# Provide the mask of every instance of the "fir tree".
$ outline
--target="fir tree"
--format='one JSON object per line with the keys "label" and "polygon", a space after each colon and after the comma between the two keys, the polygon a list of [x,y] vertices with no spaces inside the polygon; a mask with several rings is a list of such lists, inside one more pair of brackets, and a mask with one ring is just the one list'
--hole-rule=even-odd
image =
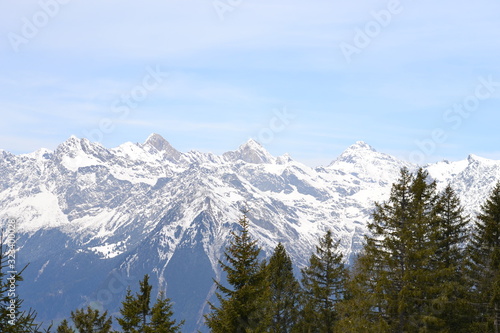
{"label": "fir tree", "polygon": [[464,272],[465,253],[464,244],[467,240],[466,230],[468,221],[464,216],[463,209],[457,196],[449,185],[441,194],[437,194],[435,182],[427,182],[427,173],[420,169],[414,176],[406,169],[402,169],[399,181],[393,185],[389,200],[381,204],[376,203],[372,221],[368,225],[371,235],[367,236],[363,252],[359,256],[350,275],[347,293],[348,300],[342,304],[340,326],[343,332],[469,332],[472,312],[467,297],[469,284]]}
{"label": "fir tree", "polygon": [[121,317],[116,319],[119,325],[120,325],[124,333],[137,333],[140,331],[141,315],[141,309],[137,297],[133,295],[131,290],[132,289],[128,288],[126,294],[125,299],[122,303],[122,306],[120,310]]}
{"label": "fir tree", "polygon": [[177,323],[176,320],[172,319],[173,313],[171,300],[165,297],[165,293],[161,292],[155,304],[152,309],[152,313],[150,325],[146,331],[148,333],[174,333],[181,332],[181,328],[184,322]]}
{"label": "fir tree", "polygon": [[207,326],[215,333],[238,332],[264,332],[269,324],[268,316],[266,312],[268,297],[268,290],[265,278],[265,267],[258,259],[260,249],[249,233],[249,222],[245,211],[243,216],[239,221],[240,230],[237,232],[233,231],[231,241],[224,254],[225,262],[218,261],[226,275],[227,281],[230,287],[226,287],[221,283],[214,280],[218,290],[216,294],[219,302],[219,306],[209,303],[212,312],[205,316]]}
{"label": "fir tree", "polygon": [[298,316],[298,306],[300,286],[293,273],[293,268],[292,261],[286,252],[285,248],[280,242],[276,247],[272,256],[269,260],[267,268],[267,279],[269,283],[270,291],[270,308],[271,322],[269,332],[284,333],[291,332],[294,326]]}
{"label": "fir tree", "polygon": [[[373,322],[375,327],[397,332],[410,332],[425,331],[440,320],[436,316],[432,307],[435,283],[433,275],[432,259],[438,245],[434,239],[438,223],[437,207],[438,197],[435,183],[427,183],[427,173],[420,169],[414,177],[407,169],[402,169],[399,181],[393,185],[389,200],[381,204],[376,203],[372,221],[368,226],[371,235],[366,237],[365,254],[363,261],[364,269],[363,280],[358,286],[363,289],[371,303],[369,312],[365,316],[366,321]],[[358,297],[363,297],[362,292]]]}
{"label": "fir tree", "polygon": [[444,325],[442,321],[438,316],[433,305],[435,297],[435,290],[437,282],[434,277],[435,273],[432,259],[437,250],[439,245],[436,241],[434,236],[438,234],[439,226],[438,208],[439,196],[437,192],[435,182],[428,182],[428,173],[420,168],[416,173],[410,188],[411,198],[409,210],[410,216],[403,238],[403,244],[408,247],[404,250],[407,254],[407,267],[403,280],[405,287],[401,292],[404,306],[407,310],[408,325],[406,330],[425,331],[432,330],[432,327]]}
{"label": "fir tree", "polygon": [[57,333],[75,333],[75,332],[69,325],[68,321],[65,318],[60,324],[57,329]]}
{"label": "fir tree", "polygon": [[141,328],[140,332],[145,332],[145,329],[148,325],[148,319],[151,314],[150,302],[151,300],[151,293],[152,287],[149,283],[149,276],[146,274],[143,279],[140,283],[140,291],[136,296],[139,312],[141,319]]}
{"label": "fir tree", "polygon": [[79,309],[74,312],[71,312],[71,317],[74,325],[79,333],[107,333],[111,332],[112,323],[112,319],[108,316],[108,312],[106,310],[102,315],[98,309],[92,309],[91,307],[87,307],[87,310]]}
{"label": "fir tree", "polygon": [[473,320],[472,316],[473,312],[467,299],[470,286],[469,281],[466,277],[465,264],[466,260],[465,245],[467,241],[467,227],[469,220],[465,217],[463,208],[458,197],[449,184],[441,194],[437,206],[437,228],[434,229],[436,233],[434,239],[436,243],[436,250],[432,257],[432,280],[434,285],[432,305],[435,317],[439,318],[433,328],[435,330],[454,332],[469,332],[468,324]]}
{"label": "fir tree", "polygon": [[479,313],[479,320],[478,326],[484,330],[491,331],[498,333],[500,329],[500,183],[497,183],[490,196],[482,207],[481,212],[477,217],[475,224],[469,249],[470,257],[470,275],[474,284],[472,289],[473,293],[473,301],[477,306]]}
{"label": "fir tree", "polygon": [[338,319],[338,311],[337,304],[343,300],[345,292],[347,272],[342,260],[343,256],[338,250],[338,243],[333,240],[332,232],[328,231],[319,241],[315,253],[311,255],[309,262],[309,266],[302,270],[303,302],[302,317],[298,327],[298,331],[306,332],[332,333]]}
{"label": "fir tree", "polygon": [[170,299],[166,298],[164,292],[161,292],[153,307],[150,306],[151,300],[151,293],[152,287],[149,282],[149,276],[145,275],[142,281],[139,282],[140,286],[139,292],[134,295],[129,287],[128,289],[120,311],[121,317],[117,320],[124,333],[134,333],[179,332],[183,322],[177,324],[176,321],[171,319],[173,315],[172,305]]}
{"label": "fir tree", "polygon": [[373,278],[374,274],[370,271],[373,267],[372,259],[367,256],[365,252],[360,252],[348,273],[349,275],[346,285],[346,290],[345,299],[338,305],[339,315],[339,321],[336,326],[336,332],[347,333],[345,332],[366,333],[389,332],[389,328],[387,322],[381,318],[383,312],[376,310],[381,308],[380,301],[377,297],[377,281]]}
{"label": "fir tree", "polygon": [[404,279],[407,268],[408,256],[408,247],[403,240],[408,233],[407,229],[410,222],[410,203],[412,199],[411,190],[412,177],[407,169],[402,169],[399,181],[392,186],[391,193],[388,201],[381,204],[375,202],[375,210],[372,216],[372,221],[367,225],[371,235],[366,237],[365,256],[363,261],[364,271],[363,279],[358,286],[364,291],[357,297],[362,297],[364,292],[372,302],[370,312],[366,313],[366,320],[374,323],[375,326],[391,328],[394,332],[402,332],[406,325],[407,311],[400,297],[405,284]]}

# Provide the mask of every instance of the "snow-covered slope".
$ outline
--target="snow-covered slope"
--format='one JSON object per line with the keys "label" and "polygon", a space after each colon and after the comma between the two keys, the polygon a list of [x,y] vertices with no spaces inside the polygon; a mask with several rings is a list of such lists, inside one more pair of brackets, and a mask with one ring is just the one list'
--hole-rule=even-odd
{"label": "snow-covered slope", "polygon": [[[27,304],[37,308],[41,318],[54,319],[66,316],[71,309],[88,304],[116,311],[128,285],[135,286],[145,273],[151,274],[154,282],[174,300],[178,317],[187,319],[186,333],[200,328],[202,315],[206,308],[206,300],[213,295],[212,277],[220,276],[218,261],[243,207],[250,207],[251,231],[268,254],[278,242],[284,243],[298,268],[305,264],[319,236],[331,228],[339,241],[347,258],[360,249],[374,201],[385,200],[402,167],[414,169],[413,165],[377,151],[364,142],[356,142],[328,166],[314,169],[295,161],[288,155],[274,157],[257,142],[250,140],[236,150],[219,155],[194,151],[181,154],[158,134],[153,134],[142,144],[125,143],[111,150],[82,138],[71,137],[53,152],[43,149],[33,153],[18,156],[0,150],[0,219],[17,218],[19,234],[19,261],[32,263],[25,274],[24,295]],[[467,160],[456,162],[440,162],[425,167],[441,188],[451,182],[472,214],[477,210],[496,181],[500,180],[500,163],[471,155]]]}

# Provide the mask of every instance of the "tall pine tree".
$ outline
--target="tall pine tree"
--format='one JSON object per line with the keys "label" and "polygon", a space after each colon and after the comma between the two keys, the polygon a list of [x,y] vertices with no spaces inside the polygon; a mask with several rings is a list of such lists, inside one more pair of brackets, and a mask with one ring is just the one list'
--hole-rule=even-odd
{"label": "tall pine tree", "polygon": [[267,312],[269,293],[265,278],[266,272],[264,265],[259,261],[258,257],[261,250],[257,245],[257,241],[252,239],[249,233],[249,222],[245,211],[243,216],[238,223],[240,228],[238,232],[233,231],[231,241],[224,254],[225,261],[218,261],[225,273],[229,286],[227,287],[220,282],[214,280],[218,290],[216,294],[220,305],[209,303],[212,312],[205,316],[206,324],[214,333],[241,332],[265,332],[269,324],[269,316]]}
{"label": "tall pine tree", "polygon": [[139,333],[141,326],[141,309],[136,295],[133,295],[131,289],[127,288],[125,299],[122,303],[122,306],[120,310],[121,317],[117,318],[117,322],[121,327],[124,333]]}
{"label": "tall pine tree", "polygon": [[300,286],[294,275],[292,262],[283,244],[279,243],[276,247],[273,254],[269,260],[267,268],[267,279],[269,283],[270,293],[270,299],[269,310],[271,317],[269,332],[280,333],[286,333],[291,332],[297,320],[298,313]]}
{"label": "tall pine tree", "polygon": [[468,301],[468,292],[470,285],[465,273],[466,254],[463,246],[467,241],[467,219],[458,197],[451,187],[447,186],[441,194],[436,193],[436,183],[427,181],[428,174],[421,169],[413,176],[407,169],[402,169],[398,182],[393,185],[389,200],[381,204],[377,202],[372,221],[368,225],[371,235],[367,236],[364,248],[351,271],[347,294],[349,299],[342,304],[342,315],[340,326],[343,332],[470,332],[473,312]]}
{"label": "tall pine tree", "polygon": [[469,332],[469,325],[473,318],[473,312],[468,299],[469,281],[466,276],[466,258],[465,245],[468,239],[467,228],[469,221],[465,216],[459,197],[449,184],[441,194],[437,206],[437,226],[434,230],[435,251],[432,257],[432,280],[434,287],[431,294],[432,298],[432,308],[437,319],[431,327],[434,331]]}
{"label": "tall pine tree", "polygon": [[[370,312],[366,313],[367,321],[372,322],[378,327],[388,327],[397,332],[402,332],[407,320],[406,310],[400,299],[404,284],[404,278],[407,267],[408,246],[402,240],[407,233],[407,226],[410,222],[410,204],[412,196],[410,188],[413,179],[408,169],[402,169],[398,183],[392,185],[391,193],[388,201],[381,204],[375,202],[375,210],[368,226],[371,235],[366,237],[365,254],[363,263],[365,280],[362,286],[364,292],[369,296],[373,303],[370,308]],[[358,296],[363,297],[362,293]]]}
{"label": "tall pine tree", "polygon": [[357,287],[363,291],[358,293],[358,297],[364,297],[363,292],[371,304],[367,305],[369,310],[361,321],[372,323],[381,330],[400,332],[412,332],[425,331],[439,319],[435,315],[432,305],[434,286],[432,271],[432,257],[436,250],[437,245],[434,239],[438,223],[437,207],[438,197],[435,183],[427,183],[427,173],[420,169],[414,177],[407,169],[402,169],[398,183],[393,184],[389,200],[381,204],[376,203],[372,221],[368,225],[371,235],[366,237],[366,243],[362,260],[363,269]]}
{"label": "tall pine tree", "polygon": [[181,332],[181,328],[184,323],[184,320],[177,324],[176,320],[172,319],[173,313],[173,305],[170,299],[165,296],[164,292],[160,292],[159,296],[151,311],[151,319],[150,324],[146,331],[148,333],[174,333]]}
{"label": "tall pine tree", "polygon": [[152,308],[151,307],[151,294],[152,286],[149,282],[149,276],[145,275],[142,281],[139,282],[140,286],[139,292],[134,295],[129,287],[128,289],[120,311],[121,317],[117,319],[124,333],[136,333],[179,332],[183,322],[178,323],[172,318],[173,314],[173,305],[168,297],[167,299],[163,291],[160,294]]}
{"label": "tall pine tree", "polygon": [[301,319],[297,326],[298,331],[305,332],[332,333],[339,318],[338,313],[338,303],[343,300],[345,292],[347,273],[343,260],[343,256],[338,250],[338,243],[333,240],[332,232],[329,230],[319,241],[315,252],[311,255],[308,266],[302,270],[302,285],[303,289],[302,304],[303,302]]}
{"label": "tall pine tree", "polygon": [[136,295],[136,299],[140,317],[141,321],[140,332],[145,332],[148,325],[148,320],[151,314],[151,309],[150,305],[151,299],[151,293],[152,287],[149,283],[149,275],[146,274],[143,279],[143,280],[139,282],[140,286],[140,291]]}
{"label": "tall pine tree", "polygon": [[500,183],[497,183],[490,196],[482,207],[481,212],[477,217],[469,248],[470,258],[470,274],[473,284],[473,301],[479,310],[478,327],[486,331],[492,331],[496,333],[500,332]]}

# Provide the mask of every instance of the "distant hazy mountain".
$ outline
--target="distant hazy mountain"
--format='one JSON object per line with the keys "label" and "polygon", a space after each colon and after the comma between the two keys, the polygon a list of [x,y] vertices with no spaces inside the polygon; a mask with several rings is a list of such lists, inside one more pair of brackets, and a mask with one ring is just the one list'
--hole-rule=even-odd
{"label": "distant hazy mountain", "polygon": [[[230,233],[241,214],[240,209],[248,205],[252,233],[268,255],[278,242],[283,242],[298,268],[305,264],[318,238],[330,228],[341,241],[342,249],[348,258],[360,249],[374,201],[385,201],[401,167],[415,169],[413,165],[377,151],[364,142],[356,142],[328,166],[314,169],[295,161],[288,155],[274,157],[253,139],[222,156],[194,151],[181,154],[159,135],[153,134],[142,144],[127,143],[112,149],[73,136],[53,151],[42,149],[30,154],[16,156],[0,149],[0,219],[17,218],[19,231],[18,252],[19,266],[30,262],[19,291],[27,306],[33,306],[39,313],[39,318],[45,320],[68,317],[70,311],[89,304],[116,312],[129,284],[134,291],[145,272],[151,275],[153,284],[166,291],[175,303],[174,308],[177,318],[186,319],[185,332],[203,331],[202,314],[207,311],[206,300],[213,296],[214,288],[212,278],[221,278],[218,262]],[[449,181],[459,194],[469,213],[473,214],[483,202],[492,187],[500,178],[500,162],[471,155],[466,161],[434,163],[425,167],[442,189]]]}

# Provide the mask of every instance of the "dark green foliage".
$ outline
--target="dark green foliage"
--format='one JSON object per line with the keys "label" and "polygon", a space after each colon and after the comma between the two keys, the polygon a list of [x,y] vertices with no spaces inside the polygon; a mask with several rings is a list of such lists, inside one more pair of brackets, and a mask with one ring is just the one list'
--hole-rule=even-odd
{"label": "dark green foliage", "polygon": [[[425,174],[420,171],[414,179],[407,169],[403,169],[398,183],[393,185],[389,200],[381,204],[376,203],[373,220],[368,226],[372,235],[366,238],[364,253],[358,260],[357,269],[353,272],[349,287],[352,298],[348,303],[352,305],[344,310],[342,321],[343,325],[351,321],[363,327],[372,325],[381,329],[401,332],[418,330],[423,314],[428,306],[424,290],[427,283],[424,278],[429,274],[430,264],[428,260],[432,250],[428,231],[434,220],[433,208],[432,204],[437,200],[434,191],[435,184],[427,185],[425,181]],[[357,307],[363,308],[363,312],[357,312]]]}
{"label": "dark green foliage", "polygon": [[69,325],[68,321],[65,318],[60,324],[57,329],[57,333],[75,333],[75,332]]}
{"label": "dark green foliage", "polygon": [[339,320],[334,331],[343,333],[348,332],[364,332],[368,333],[385,332],[389,332],[389,328],[387,323],[384,319],[381,311],[379,311],[381,301],[377,298],[378,294],[377,280],[374,279],[371,269],[373,268],[373,258],[369,257],[366,253],[362,252],[358,256],[353,266],[349,272],[349,278],[346,284],[346,293],[344,301],[338,304],[339,314]]}
{"label": "dark green foliage", "polygon": [[469,249],[470,257],[470,274],[473,284],[473,293],[472,300],[475,304],[479,312],[478,322],[477,327],[485,331],[490,331],[499,332],[500,320],[500,183],[497,183],[486,203],[482,207],[481,213],[477,217],[475,224]]}
{"label": "dark green foliage", "polygon": [[116,319],[119,325],[120,325],[124,333],[135,333],[139,332],[141,325],[141,309],[138,301],[137,296],[133,295],[129,287],[126,294],[125,299],[122,303],[122,306],[120,310],[121,317]]}
{"label": "dark green foliage", "polygon": [[460,201],[449,185],[441,194],[437,194],[436,183],[427,181],[427,173],[420,169],[414,176],[407,170],[403,168],[398,182],[393,185],[389,200],[381,204],[376,203],[372,222],[368,225],[371,235],[366,237],[366,244],[352,272],[348,286],[348,300],[343,304],[341,324],[345,331],[404,332],[468,332],[473,318],[468,296],[469,284],[465,272],[465,257],[464,244],[467,239],[466,228],[468,221],[464,216]]}
{"label": "dark green foliage", "polygon": [[150,304],[152,287],[149,283],[149,277],[146,273],[142,281],[139,282],[140,286],[140,291],[134,295],[128,287],[125,299],[122,303],[122,307],[120,310],[121,318],[116,319],[122,328],[124,333],[128,333],[145,332],[146,328],[148,325],[148,319],[151,314]]}
{"label": "dark green foliage", "polygon": [[181,332],[181,328],[184,322],[177,324],[176,320],[172,320],[173,312],[172,308],[173,306],[170,299],[166,298],[164,293],[161,292],[155,304],[152,309],[151,321],[149,326],[146,330],[147,333],[172,333]]}
{"label": "dark green foliage", "polygon": [[334,332],[335,325],[338,320],[338,311],[337,304],[343,300],[345,292],[347,272],[342,261],[344,257],[338,251],[338,243],[333,240],[332,232],[328,231],[319,241],[315,253],[311,255],[309,262],[309,266],[302,270],[303,304],[301,320],[298,326],[298,331],[305,332],[310,332],[329,333]]}
{"label": "dark green foliage", "polygon": [[394,184],[388,201],[382,204],[376,204],[373,220],[368,226],[372,234],[366,241],[367,267],[369,274],[368,279],[374,283],[372,291],[375,302],[372,312],[373,318],[386,322],[379,326],[387,326],[398,332],[425,330],[438,320],[434,315],[431,304],[431,291],[433,280],[431,257],[436,250],[436,244],[433,240],[433,236],[437,234],[437,216],[436,205],[438,198],[435,188],[435,183],[426,183],[427,174],[421,169],[413,177],[408,170],[403,169],[398,183]]}
{"label": "dark green foliage", "polygon": [[91,307],[87,307],[87,309],[79,309],[71,313],[71,317],[75,327],[76,327],[78,333],[107,333],[111,332],[112,320],[108,315],[106,310],[102,315],[99,310],[93,309]]}
{"label": "dark green foliage", "polygon": [[272,256],[269,260],[267,268],[267,273],[270,291],[270,301],[269,310],[271,318],[271,322],[269,332],[282,333],[291,332],[298,317],[298,313],[300,285],[294,276],[292,262],[283,245],[280,242],[276,247]]}
{"label": "dark green foliage", "polygon": [[220,303],[219,306],[209,303],[212,312],[205,316],[207,326],[214,332],[264,332],[269,324],[269,314],[267,310],[269,295],[269,289],[266,282],[266,272],[264,264],[259,262],[258,257],[260,249],[250,235],[248,230],[249,224],[248,219],[245,214],[239,221],[240,230],[232,233],[232,239],[224,254],[226,262],[218,261],[226,275],[230,287],[226,287],[222,283],[215,281],[218,291],[216,295]]}
{"label": "dark green foliage", "polygon": [[152,287],[149,283],[149,276],[146,274],[143,279],[140,283],[140,290],[136,297],[137,305],[141,319],[141,324],[142,332],[144,332],[148,324],[148,318],[151,314],[150,302],[151,300],[151,293]]}
{"label": "dark green foliage", "polygon": [[176,324],[176,321],[171,318],[173,314],[171,301],[161,292],[152,309],[150,305],[151,299],[151,293],[152,287],[149,283],[149,276],[145,275],[142,281],[140,281],[140,288],[139,292],[133,295],[130,289],[127,289],[127,293],[123,302],[120,311],[121,317],[117,319],[124,333],[134,333],[179,332],[183,322]]}
{"label": "dark green foliage", "polygon": [[433,229],[436,233],[433,238],[435,251],[432,256],[431,268],[432,268],[433,287],[430,291],[432,311],[437,320],[431,328],[435,330],[440,330],[452,332],[470,332],[468,327],[473,318],[473,310],[467,298],[470,284],[466,274],[466,259],[465,246],[467,239],[467,226],[469,221],[464,215],[464,210],[454,190],[448,185],[440,196],[437,206],[437,227]]}

